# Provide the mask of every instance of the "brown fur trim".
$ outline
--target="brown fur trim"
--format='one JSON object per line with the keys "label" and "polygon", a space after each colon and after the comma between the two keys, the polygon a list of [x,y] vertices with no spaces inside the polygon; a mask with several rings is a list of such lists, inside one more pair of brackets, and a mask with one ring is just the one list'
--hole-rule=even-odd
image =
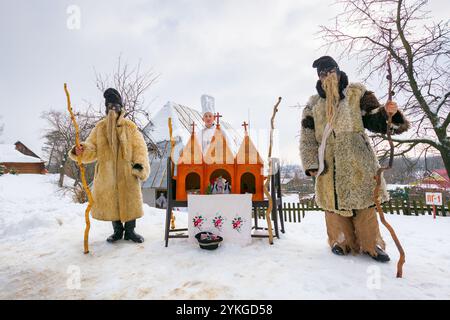
{"label": "brown fur trim", "polygon": [[303,119],[302,120],[302,127],[306,129],[310,129],[314,130],[314,118],[311,116],[307,116]]}
{"label": "brown fur trim", "polygon": [[[377,133],[386,133],[387,129],[387,114],[384,107],[380,106],[379,108],[375,109],[368,113],[362,116],[363,122],[364,127],[370,131]],[[410,128],[410,124],[401,111],[398,111],[392,118],[392,123],[394,130],[393,134],[400,134],[406,131]]]}
{"label": "brown fur trim", "polygon": [[317,173],[318,169],[307,169],[309,170],[305,170],[305,174],[308,176],[311,176],[311,172],[312,172],[316,171]]}
{"label": "brown fur trim", "polygon": [[345,217],[341,215],[334,212],[325,211],[325,216],[328,239],[328,243],[331,248],[336,244],[343,249],[345,254],[350,253],[355,254],[359,253],[359,249],[356,238],[355,234],[355,230],[353,224],[352,217]]}
{"label": "brown fur trim", "polygon": [[392,121],[393,125],[395,126],[394,133],[395,134],[400,134],[406,131],[411,127],[410,122],[409,122],[401,111],[399,111],[393,116]]}
{"label": "brown fur trim", "polygon": [[366,208],[368,209],[357,210],[354,218],[353,219],[358,246],[362,252],[366,252],[373,256],[377,256],[376,247],[378,246],[385,250],[385,243],[382,238],[380,233],[379,226],[376,213],[375,208]]}
{"label": "brown fur trim", "polygon": [[366,91],[360,100],[360,106],[362,115],[364,115],[368,114],[375,109],[377,109],[380,105],[378,100],[372,91]]}
{"label": "brown fur trim", "polygon": [[385,250],[385,243],[382,239],[376,213],[374,208],[369,208],[367,209],[356,210],[356,215],[353,217],[345,217],[336,213],[326,211],[325,214],[328,238],[328,242],[331,248],[336,244],[340,246],[344,251],[346,253],[350,252],[354,254],[366,252],[373,256],[376,256],[376,246],[378,246]]}
{"label": "brown fur trim", "polygon": [[[306,175],[310,176],[310,171],[317,170],[319,166],[318,159],[318,143],[316,139],[314,122],[311,104],[309,102],[303,110],[301,125],[300,142],[300,154],[302,165]],[[312,98],[311,97],[310,102],[311,102]]]}
{"label": "brown fur trim", "polygon": [[326,174],[328,171],[329,167],[326,160],[324,160],[324,168],[321,174],[322,175]]}

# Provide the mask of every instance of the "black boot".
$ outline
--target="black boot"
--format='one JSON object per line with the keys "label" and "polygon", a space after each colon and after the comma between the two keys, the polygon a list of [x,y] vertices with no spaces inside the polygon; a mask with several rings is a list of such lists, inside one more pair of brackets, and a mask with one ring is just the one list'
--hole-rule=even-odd
{"label": "black boot", "polygon": [[332,248],[331,250],[334,254],[342,256],[346,254],[345,253],[344,251],[339,245],[335,244]]}
{"label": "black boot", "polygon": [[125,223],[125,235],[124,239],[127,240],[132,240],[133,242],[140,243],[144,242],[144,238],[140,235],[134,232],[134,231],[136,224],[136,220],[132,220]]}
{"label": "black boot", "polygon": [[381,248],[377,246],[376,247],[376,251],[377,255],[376,256],[372,256],[373,259],[379,262],[386,262],[390,261],[390,258],[388,254]]}
{"label": "black boot", "polygon": [[121,239],[122,239],[124,231],[124,228],[121,222],[122,221],[113,221],[112,223],[114,231],[114,233],[110,236],[107,238],[107,242],[108,242],[112,243]]}

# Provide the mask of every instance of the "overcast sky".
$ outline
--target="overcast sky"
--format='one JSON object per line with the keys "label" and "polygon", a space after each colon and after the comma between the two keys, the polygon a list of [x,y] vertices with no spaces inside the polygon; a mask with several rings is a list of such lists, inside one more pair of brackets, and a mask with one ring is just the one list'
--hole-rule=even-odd
{"label": "overcast sky", "polygon": [[[146,94],[150,114],[155,114],[168,100],[200,109],[200,97],[204,92],[216,98],[216,110],[222,113],[227,121],[237,128],[245,120],[249,109],[253,129],[268,128],[273,105],[279,95],[283,99],[275,125],[279,130],[281,157],[293,163],[299,163],[298,148],[299,110],[289,107],[299,103],[304,104],[315,91],[316,73],[311,66],[314,59],[327,53],[320,49],[321,42],[315,39],[319,24],[326,24],[341,8],[331,5],[334,1],[310,1],[288,0],[273,1],[253,0],[196,0],[146,1],[140,0],[118,1],[14,1],[0,0],[0,40],[1,46],[0,75],[0,121],[5,123],[4,133],[0,140],[8,144],[20,140],[41,156],[42,136],[45,123],[40,117],[41,112],[50,108],[66,111],[63,83],[67,82],[71,92],[74,108],[85,108],[87,100],[97,105],[103,103],[102,93],[95,88],[94,68],[100,73],[111,73],[116,66],[119,54],[132,66],[142,60],[143,69],[152,69],[161,75],[158,81]],[[67,22],[71,16],[67,11],[72,4],[80,10],[80,29],[68,29]],[[446,0],[430,1],[430,7],[436,14],[447,15],[450,9]],[[341,69],[346,71],[352,81],[360,80],[354,69],[356,61],[339,61]]]}

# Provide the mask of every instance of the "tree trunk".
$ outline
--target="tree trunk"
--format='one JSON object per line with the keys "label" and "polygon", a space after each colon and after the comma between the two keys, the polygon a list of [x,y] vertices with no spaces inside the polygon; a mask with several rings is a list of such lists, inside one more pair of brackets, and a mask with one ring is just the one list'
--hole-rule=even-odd
{"label": "tree trunk", "polygon": [[442,159],[444,163],[444,165],[448,175],[450,176],[450,152],[449,148],[443,147],[442,151],[441,149],[440,151]]}
{"label": "tree trunk", "polygon": [[58,185],[60,188],[63,187],[64,178],[65,174],[65,168],[67,160],[67,157],[65,156],[60,166],[60,175]]}

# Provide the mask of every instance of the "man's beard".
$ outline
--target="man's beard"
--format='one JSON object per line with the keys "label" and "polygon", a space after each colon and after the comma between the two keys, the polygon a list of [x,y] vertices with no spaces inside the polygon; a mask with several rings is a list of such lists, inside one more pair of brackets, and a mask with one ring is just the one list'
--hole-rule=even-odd
{"label": "man's beard", "polygon": [[117,153],[118,143],[117,131],[116,127],[117,123],[118,113],[113,110],[110,110],[107,115],[106,121],[107,125],[107,137],[108,143],[114,155]]}
{"label": "man's beard", "polygon": [[338,104],[340,100],[339,89],[339,82],[336,73],[331,73],[323,80],[321,82],[326,95],[326,104],[327,120],[331,125],[334,121],[336,114]]}

